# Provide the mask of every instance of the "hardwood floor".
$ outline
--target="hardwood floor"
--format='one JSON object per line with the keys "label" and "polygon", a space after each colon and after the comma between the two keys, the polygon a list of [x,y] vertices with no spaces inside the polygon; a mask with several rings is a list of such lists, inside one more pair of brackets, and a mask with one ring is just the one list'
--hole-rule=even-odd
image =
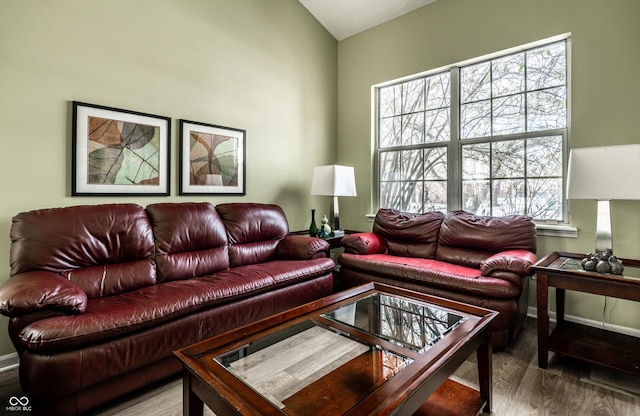
{"label": "hardwood floor", "polygon": [[[515,343],[504,350],[493,354],[493,415],[520,416],[534,415],[609,416],[635,416],[640,414],[640,378],[620,373],[604,371],[598,367],[593,369],[589,365],[564,357],[552,354],[548,369],[544,370],[537,367],[537,339],[535,319],[528,318],[523,329]],[[182,380],[178,376],[98,408],[88,414],[92,416],[136,416],[140,415],[163,416],[177,416],[182,414]],[[0,373],[0,414],[25,415],[29,412],[5,412],[11,397],[23,397],[17,379],[17,369]],[[454,374],[452,378],[460,383],[475,387],[477,380],[475,357],[471,357]],[[205,408],[205,416],[214,415],[209,409]],[[624,387],[637,393],[623,391]],[[591,375],[596,372],[597,378]]]}

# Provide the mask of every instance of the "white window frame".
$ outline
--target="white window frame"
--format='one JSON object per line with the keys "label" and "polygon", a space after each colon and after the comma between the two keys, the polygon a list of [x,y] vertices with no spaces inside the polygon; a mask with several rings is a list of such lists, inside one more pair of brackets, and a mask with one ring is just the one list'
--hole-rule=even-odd
{"label": "white window frame", "polygon": [[[459,78],[460,68],[505,56],[522,52],[542,46],[562,41],[566,41],[566,58],[567,72],[566,76],[567,124],[566,128],[553,130],[529,132],[499,136],[499,140],[508,139],[514,139],[545,135],[552,133],[563,135],[563,184],[562,191],[563,197],[562,220],[556,221],[544,221],[536,220],[540,234],[559,236],[578,237],[575,228],[569,226],[569,211],[568,202],[564,196],[566,192],[566,170],[570,145],[571,113],[571,34],[567,33],[516,47],[412,75],[373,85],[371,90],[372,138],[372,149],[373,153],[372,164],[372,205],[375,213],[380,206],[380,183],[379,156],[381,152],[378,147],[379,127],[379,113],[378,92],[382,88],[420,78],[428,77],[445,72],[450,72],[451,98],[451,132],[450,140],[447,145],[448,159],[448,165],[447,210],[453,210],[462,209],[461,149],[463,145],[479,142],[488,143],[497,136],[475,139],[460,139],[460,109]],[[431,143],[436,146],[441,146],[445,143]],[[550,230],[546,234],[543,230]]]}

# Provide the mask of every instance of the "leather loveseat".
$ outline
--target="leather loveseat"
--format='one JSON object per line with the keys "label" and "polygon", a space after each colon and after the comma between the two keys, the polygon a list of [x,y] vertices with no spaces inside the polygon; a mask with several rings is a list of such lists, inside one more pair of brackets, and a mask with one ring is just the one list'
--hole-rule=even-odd
{"label": "leather loveseat", "polygon": [[123,394],[180,372],[181,366],[171,352],[200,340],[330,294],[333,289],[333,261],[327,257],[328,245],[323,239],[288,235],[288,224],[283,211],[276,205],[240,203],[213,206],[207,203],[160,203],[143,207],[133,204],[110,204],[49,209],[21,213],[14,217],[11,230],[11,276],[0,289],[0,312],[10,317],[9,335],[20,357],[20,381],[35,414],[77,414]]}
{"label": "leather loveseat", "polygon": [[500,312],[498,318],[492,322],[491,335],[493,347],[504,347],[515,338],[526,316],[528,305],[528,278],[532,273],[531,267],[536,261],[536,228],[531,218],[524,216],[510,216],[500,217],[478,216],[462,211],[456,211],[445,214],[438,212],[415,215],[391,209],[380,209],[376,215],[372,232],[353,234],[344,237],[341,242],[345,250],[338,259],[340,266],[340,279],[343,287],[350,287],[373,281],[381,282],[483,307]]}

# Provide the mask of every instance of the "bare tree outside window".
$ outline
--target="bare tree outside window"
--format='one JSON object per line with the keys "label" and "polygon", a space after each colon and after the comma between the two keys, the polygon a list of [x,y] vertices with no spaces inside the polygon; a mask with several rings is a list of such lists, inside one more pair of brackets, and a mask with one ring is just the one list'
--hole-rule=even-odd
{"label": "bare tree outside window", "polygon": [[[447,71],[381,87],[377,91],[377,156],[379,205],[416,213],[437,210],[463,209],[482,215],[527,214],[538,220],[563,220],[564,152],[567,139],[567,39],[465,66],[454,66]],[[450,178],[460,178],[457,183],[450,182]],[[457,108],[451,108],[452,102],[458,103]]]}

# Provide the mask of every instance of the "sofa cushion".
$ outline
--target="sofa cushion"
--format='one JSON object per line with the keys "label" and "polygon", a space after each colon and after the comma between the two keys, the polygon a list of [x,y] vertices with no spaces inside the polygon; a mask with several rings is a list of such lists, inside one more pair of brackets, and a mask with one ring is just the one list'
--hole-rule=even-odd
{"label": "sofa cushion", "polygon": [[216,209],[226,228],[230,245],[229,250],[230,266],[235,267],[265,262],[276,257],[279,241],[288,235],[288,223],[284,213],[280,207],[276,205],[251,203],[230,203],[217,205]]}
{"label": "sofa cushion", "polygon": [[[340,257],[339,261],[342,266],[349,269],[390,278],[417,283],[430,286],[444,288],[456,292],[473,294],[491,298],[511,299],[519,295],[521,288],[511,279],[506,279],[483,276],[479,269],[454,264],[431,259],[426,259],[396,256],[385,254],[374,254],[365,256],[343,253]],[[518,277],[514,273],[514,278]]]}
{"label": "sofa cushion", "polygon": [[36,270],[48,271],[61,275],[77,284],[91,298],[102,297],[134,290],[156,283],[156,276],[153,261],[154,248],[152,230],[143,208],[134,204],[104,204],[93,206],[80,206],[39,210],[22,213],[14,216],[11,231],[11,275]]}
{"label": "sofa cushion", "polygon": [[436,255],[436,259],[443,261],[475,268],[480,268],[484,261],[496,253],[508,250],[524,250],[535,252],[536,248],[536,231],[535,224],[531,218],[523,215],[515,215],[499,217],[479,216],[463,211],[452,211],[446,215],[441,227]]}
{"label": "sofa cushion", "polygon": [[77,315],[57,316],[36,321],[27,325],[19,334],[19,341],[22,347],[31,351],[48,352],[71,348],[78,348],[92,343],[105,341],[161,324],[219,304],[227,303],[285,286],[327,275],[333,268],[333,261],[327,257],[309,260],[296,261],[280,260],[258,265],[243,266],[219,272],[211,276],[206,277],[160,283],[131,292],[109,297],[89,300],[85,313]]}
{"label": "sofa cushion", "polygon": [[387,208],[381,208],[377,212],[373,228],[373,232],[382,236],[386,239],[388,254],[407,257],[431,258],[435,257],[436,249],[440,227],[445,215],[439,212],[431,212],[423,214],[413,214]]}
{"label": "sofa cushion", "polygon": [[521,215],[513,215],[500,217],[480,216],[463,211],[452,211],[445,217],[441,227],[439,238],[439,245],[481,250],[487,252],[496,253],[501,251],[521,249],[536,252],[536,228],[532,218]]}
{"label": "sofa cushion", "polygon": [[159,281],[171,281],[204,276],[229,268],[229,260],[226,230],[215,208],[210,203],[160,203],[147,206],[146,210],[153,229],[156,247],[156,258]]}

